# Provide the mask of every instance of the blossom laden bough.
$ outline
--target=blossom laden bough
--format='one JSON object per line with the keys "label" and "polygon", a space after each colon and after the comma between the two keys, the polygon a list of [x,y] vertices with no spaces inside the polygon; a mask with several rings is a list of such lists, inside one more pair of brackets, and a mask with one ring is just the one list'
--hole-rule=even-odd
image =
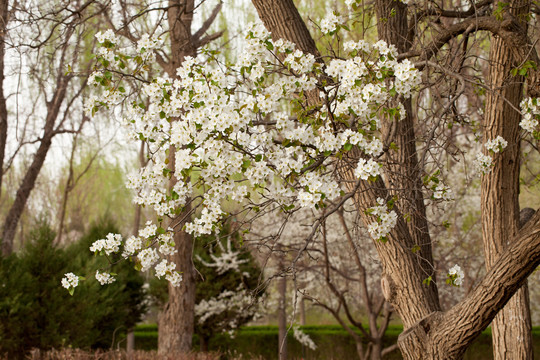
{"label": "blossom laden bough", "polygon": [[[281,40],[273,41],[262,25],[250,25],[243,48],[236,64],[224,66],[215,52],[207,51],[204,61],[188,57],[177,70],[177,78],[157,77],[142,85],[142,94],[148,101],[126,95],[132,93],[124,88],[119,73],[136,74],[139,78],[151,67],[152,51],[159,46],[160,40],[144,36],[131,54],[124,54],[111,32],[100,33],[98,37],[103,49],[98,55],[98,67],[92,77],[92,83],[103,89],[103,94],[85,107],[93,114],[100,108],[112,108],[121,101],[133,103],[127,106],[124,122],[131,138],[148,142],[152,156],[148,165],[137,174],[130,174],[128,186],[136,192],[135,202],[149,207],[156,211],[159,220],[146,225],[137,236],[126,239],[111,234],[93,245],[92,250],[110,256],[123,249],[122,256],[136,260],[136,267],[143,271],[158,266],[159,274],[168,273],[160,259],[174,252],[173,229],[163,228],[164,219],[176,217],[189,202],[197,215],[185,224],[183,230],[197,237],[215,232],[221,220],[228,215],[222,204],[239,204],[248,214],[256,214],[263,205],[274,201],[286,211],[303,207],[314,209],[323,208],[344,194],[345,190],[336,174],[339,162],[345,153],[355,154],[357,163],[355,174],[360,181],[373,180],[380,176],[380,158],[384,151],[380,133],[382,121],[398,121],[406,116],[404,108],[396,98],[409,97],[420,81],[420,74],[409,61],[397,61],[397,48],[380,41],[372,45],[364,41],[347,43],[348,57],[344,59],[333,59],[323,68],[313,55],[300,52],[292,43]],[[378,220],[370,226],[370,232],[376,239],[384,239],[396,222],[397,214],[381,205],[372,209]],[[308,94],[319,93],[321,103],[315,106],[309,103]],[[328,21],[328,30],[337,24],[338,17]],[[172,190],[167,186],[173,176],[177,180]],[[172,154],[175,159],[175,167],[170,169],[169,160]],[[360,151],[351,152],[353,146]]]}

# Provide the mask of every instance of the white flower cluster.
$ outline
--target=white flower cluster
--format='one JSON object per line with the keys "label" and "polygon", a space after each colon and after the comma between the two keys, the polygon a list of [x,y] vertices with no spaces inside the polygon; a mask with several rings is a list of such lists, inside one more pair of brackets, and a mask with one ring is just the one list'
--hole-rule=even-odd
{"label": "white flower cluster", "polygon": [[390,210],[384,200],[380,198],[377,198],[378,205],[368,209],[367,212],[372,215],[377,217],[376,221],[371,223],[366,227],[369,233],[374,240],[385,240],[386,237],[395,226],[397,222],[397,215],[394,210]]}
{"label": "white flower cluster", "polygon": [[293,326],[293,335],[296,340],[302,345],[307,347],[312,350],[316,350],[317,346],[309,336],[301,330],[299,326]]}
{"label": "white flower cluster", "polygon": [[71,272],[67,273],[66,273],[64,278],[62,278],[61,282],[63,287],[67,289],[72,289],[78,286],[79,282],[79,277],[75,275]]}
{"label": "white flower cluster", "polygon": [[159,38],[150,37],[148,34],[144,34],[139,40],[137,44],[136,52],[140,54],[143,62],[150,62],[155,60],[155,53],[154,51],[162,46],[162,40]]}
{"label": "white flower cluster", "polygon": [[116,44],[118,41],[117,37],[111,29],[109,29],[104,32],[98,32],[95,36],[99,43],[103,44],[107,41],[111,42],[112,44]]}
{"label": "white flower cluster", "polygon": [[116,280],[111,274],[104,272],[100,273],[99,270],[97,270],[95,276],[97,281],[102,285],[110,284],[114,282]]}
{"label": "white flower cluster", "polygon": [[358,161],[358,165],[355,171],[355,176],[363,180],[368,180],[368,178],[378,176],[380,173],[380,166],[377,162],[372,159],[366,160],[362,158]]}
{"label": "white flower cluster", "polygon": [[480,153],[479,153],[476,158],[474,164],[475,169],[478,174],[486,174],[490,172],[492,167],[493,167],[493,160],[491,156]]}
{"label": "white flower cluster", "polygon": [[433,199],[440,200],[449,201],[454,200],[454,197],[453,192],[451,188],[447,186],[439,180],[437,181],[432,180],[434,179],[430,179],[429,183],[427,184],[427,188],[431,190],[433,194]]}
{"label": "white flower cluster", "polygon": [[521,128],[530,133],[533,133],[538,130],[539,121],[538,120],[540,116],[540,107],[538,98],[527,98],[522,101],[520,105],[522,113],[523,118],[519,124]]}
{"label": "white flower cluster", "polygon": [[464,277],[464,273],[460,267],[456,264],[450,270],[449,269],[447,282],[448,282],[456,286],[461,286],[463,282]]}
{"label": "white flower cluster", "polygon": [[337,25],[341,22],[341,19],[333,12],[329,13],[328,13],[326,17],[321,20],[320,24],[321,32],[325,34],[331,33],[337,29]]}
{"label": "white flower cluster", "polygon": [[[309,54],[301,53],[292,43],[281,40],[273,41],[262,25],[250,25],[244,48],[235,64],[229,67],[219,66],[212,60],[200,62],[188,56],[177,71],[178,78],[157,78],[143,86],[142,93],[148,100],[146,106],[136,97],[125,112],[124,122],[129,128],[131,138],[148,141],[152,157],[149,164],[137,174],[130,175],[128,185],[137,194],[134,201],[155,210],[160,218],[173,217],[193,198],[197,216],[185,225],[185,231],[196,236],[213,233],[226,212],[222,205],[234,203],[254,210],[271,200],[284,207],[298,207],[317,208],[321,203],[335,200],[343,192],[334,171],[339,157],[355,145],[362,153],[356,171],[358,178],[368,180],[379,175],[381,166],[376,161],[383,151],[382,142],[379,138],[381,122],[388,118],[392,121],[405,117],[404,107],[396,101],[396,96],[408,96],[419,82],[420,74],[409,61],[398,62],[396,48],[381,41],[372,46],[363,41],[348,43],[350,59],[334,59],[324,68]],[[98,57],[102,67],[93,76],[93,81],[105,87],[104,96],[92,100],[85,108],[93,114],[98,107],[112,107],[123,88],[116,83],[113,73],[135,71],[140,74],[150,66],[150,58],[143,57],[140,52],[151,52],[160,42],[143,36],[134,55],[117,54],[112,62]],[[136,236],[125,240],[122,256],[135,257],[142,271],[161,264],[160,258],[175,252],[170,229],[165,231],[156,224],[149,224]],[[376,225],[371,226],[373,236],[384,237],[391,226],[395,213],[381,210]],[[119,251],[121,238],[108,238],[93,245],[93,251],[103,251],[107,254]],[[223,257],[212,262],[221,270],[238,266],[233,253],[225,249]],[[112,33],[99,34],[98,40],[113,43],[106,46],[108,52],[119,52]],[[322,104],[314,108],[307,106],[308,94],[312,94],[318,89]],[[172,189],[167,188],[172,175],[179,179]],[[328,30],[337,23],[337,16],[328,19]],[[168,160],[171,155],[175,156],[175,168],[171,169]],[[157,273],[167,272],[162,265]],[[177,149],[175,154],[170,154],[168,149]],[[336,122],[349,126],[335,126]],[[108,81],[99,81],[103,75]],[[159,245],[159,252],[152,247]]]}
{"label": "white flower cluster", "polygon": [[103,251],[106,255],[110,255],[111,253],[115,253],[119,251],[119,248],[122,243],[122,235],[109,233],[106,237],[106,239],[101,239],[94,242],[90,247],[90,251],[95,253],[99,253]]}
{"label": "white flower cluster", "polygon": [[491,152],[497,153],[501,152],[506,148],[508,144],[506,140],[500,136],[497,136],[495,139],[486,141],[484,145],[487,150]]}
{"label": "white flower cluster", "polygon": [[164,259],[155,267],[155,271],[156,277],[160,278],[165,275],[165,279],[175,286],[178,286],[182,280],[182,275],[173,270],[176,268],[176,264],[168,261]]}

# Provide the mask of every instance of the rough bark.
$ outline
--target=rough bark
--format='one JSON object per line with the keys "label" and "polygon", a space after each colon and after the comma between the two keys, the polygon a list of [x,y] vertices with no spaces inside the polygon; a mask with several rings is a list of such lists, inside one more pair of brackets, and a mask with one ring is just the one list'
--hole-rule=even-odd
{"label": "rough bark", "polygon": [[[177,253],[170,259],[176,263],[176,270],[182,273],[183,281],[179,287],[168,286],[169,299],[160,315],[158,332],[158,355],[186,353],[191,352],[194,329],[195,283],[195,272],[192,261],[193,243],[193,238],[182,230],[183,224],[179,223],[190,211],[187,209],[171,222],[171,227],[175,228],[174,240],[176,245]],[[193,18],[194,0],[170,0],[167,13],[170,32],[171,50],[170,61],[166,69],[170,77],[176,77],[176,70],[184,60],[186,56],[196,56],[196,49],[191,29]],[[171,168],[174,172],[175,149],[171,147],[169,159]],[[173,188],[175,180],[174,175],[169,188]]]}
{"label": "rough bark", "polygon": [[[185,222],[189,220],[187,216],[190,212],[190,207],[188,206],[176,218],[171,220],[169,226],[175,230],[174,234],[175,248],[178,251],[168,259],[176,264],[176,270],[182,274],[183,279],[179,287],[175,287],[168,283],[168,301],[159,316],[158,337],[158,354],[162,356],[169,354],[173,354],[176,356],[183,353],[189,353],[192,348],[192,341],[194,330],[195,284],[195,271],[192,260],[193,248],[193,240],[191,236],[182,230]],[[175,166],[175,147],[170,147],[169,164],[174,171]],[[173,175],[168,186],[172,188],[177,180]]]}
{"label": "rough bark", "polygon": [[531,219],[513,238],[505,239],[510,245],[504,250],[479,284],[466,298],[445,313],[435,312],[402,333],[398,341],[404,359],[461,359],[465,351],[472,342],[490,323],[518,289],[522,286],[526,279],[540,264],[540,211],[537,211]]}
{"label": "rough bark", "polygon": [[14,239],[16,233],[17,225],[26,205],[26,203],[35,185],[36,180],[44,163],[47,154],[52,142],[55,131],[54,126],[57,119],[62,104],[65,97],[69,78],[65,76],[60,76],[57,83],[57,87],[51,101],[47,103],[47,113],[40,145],[35,153],[31,164],[25,174],[21,184],[18,189],[13,203],[6,217],[2,232],[2,254],[7,255],[12,252]]}
{"label": "rough bark", "polygon": [[[399,121],[395,120],[382,121],[382,128],[383,138],[387,149],[393,142],[398,149],[388,151],[387,156],[386,179],[388,188],[392,189],[389,194],[397,196],[399,206],[403,215],[409,219],[407,225],[413,241],[421,249],[416,253],[425,275],[425,279],[431,276],[433,289],[433,301],[438,303],[438,294],[432,254],[432,243],[428,228],[426,212],[422,190],[422,170],[419,165],[416,146],[414,119],[411,98],[402,100],[406,113],[405,118]],[[376,0],[377,26],[379,38],[390,44],[395,45],[399,53],[404,53],[410,50],[412,44],[406,40],[409,29],[407,21],[407,6],[400,1],[388,0]]]}
{"label": "rough bark", "polygon": [[[519,108],[523,92],[523,76],[510,77],[510,73],[513,68],[519,65],[513,55],[512,51],[499,36],[492,36],[490,52],[490,60],[488,84],[494,91],[487,94],[484,124],[484,141],[501,136],[508,142],[507,148],[500,154],[493,155],[494,167],[490,172],[482,177],[482,230],[486,268],[490,269],[507,245],[507,241],[517,233],[519,226],[520,129],[518,124],[522,115],[513,108]],[[495,360],[512,359],[533,359],[533,353],[531,329],[532,328],[527,284],[525,283],[516,293],[504,308],[495,318],[492,325],[493,351]],[[528,1],[512,1],[509,10],[518,19],[524,19],[529,10]]]}
{"label": "rough bark", "polygon": [[[158,352],[159,355],[190,353],[192,346],[192,340],[194,329],[195,286],[194,269],[192,261],[193,241],[190,235],[182,231],[175,231],[174,239],[178,252],[170,260],[176,262],[176,270],[182,273],[183,280],[180,286],[176,287],[169,284],[168,287],[169,299],[162,312],[159,317]],[[182,229],[183,223],[174,222],[171,225],[178,229]],[[185,214],[180,214],[180,218]]]}
{"label": "rough bark", "polygon": [[282,38],[293,42],[301,50],[317,56],[319,53],[315,43],[297,9],[292,0],[251,0],[255,7],[261,20],[267,29],[272,33],[272,37],[276,39]]}

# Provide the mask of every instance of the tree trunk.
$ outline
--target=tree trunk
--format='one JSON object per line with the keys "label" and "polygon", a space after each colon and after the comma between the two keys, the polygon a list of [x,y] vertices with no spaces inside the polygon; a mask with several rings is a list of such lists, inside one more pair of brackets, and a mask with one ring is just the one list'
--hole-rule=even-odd
{"label": "tree trunk", "polygon": [[[175,247],[178,252],[171,256],[176,265],[176,270],[182,274],[183,279],[179,287],[175,287],[170,284],[168,286],[168,301],[159,317],[158,338],[158,354],[163,356],[167,354],[177,356],[183,353],[189,353],[192,349],[192,340],[194,329],[195,284],[194,269],[192,261],[193,243],[192,237],[188,234],[182,231],[176,231],[174,235]],[[170,225],[176,229],[182,229],[183,223],[174,222]],[[190,212],[188,208],[185,212],[180,214],[177,219],[181,219],[186,214]]]}
{"label": "tree trunk", "polygon": [[127,334],[126,346],[126,350],[128,355],[128,359],[131,359],[131,357],[135,349],[135,340],[134,329],[132,328],[130,329],[128,329]]}
{"label": "tree trunk", "polygon": [[370,360],[381,360],[382,358],[382,349],[383,351],[382,345],[382,341],[381,339],[377,339],[371,343],[370,356]]}
{"label": "tree trunk", "polygon": [[306,323],[305,302],[305,297],[302,295],[301,294],[299,298],[300,304],[299,308],[300,318],[300,325],[305,327]]}
{"label": "tree trunk", "polygon": [[[168,286],[169,299],[159,319],[158,353],[161,355],[187,353],[191,351],[194,328],[195,282],[195,272],[192,261],[193,240],[190,235],[182,231],[183,224],[177,222],[189,213],[188,208],[170,223],[175,230],[174,239],[178,252],[173,256],[173,260],[176,264],[176,270],[182,273],[183,281],[179,287]],[[167,11],[171,42],[171,59],[167,71],[172,78],[176,77],[176,70],[184,60],[186,56],[196,56],[196,49],[192,36],[191,27],[193,18],[194,0],[169,0],[169,7]],[[171,147],[169,158],[170,167],[174,172],[175,149]],[[169,188],[173,188],[175,180],[174,175]]]}
{"label": "tree trunk", "polygon": [[286,300],[287,281],[285,273],[283,274],[278,280],[279,303],[278,308],[278,327],[279,331],[278,342],[278,355],[279,360],[287,360],[287,323]]}
{"label": "tree trunk", "polygon": [[202,335],[199,337],[200,341],[200,351],[203,352],[208,352],[208,346],[209,338],[205,336]]}
{"label": "tree trunk", "polygon": [[15,199],[6,217],[3,228],[2,235],[2,254],[7,255],[13,251],[13,244],[18,222],[24,210],[27,201],[35,185],[36,180],[44,163],[54,135],[54,125],[58,116],[61,106],[65,97],[68,81],[68,77],[60,77],[52,101],[47,102],[47,114],[45,122],[44,131],[39,147],[34,155],[33,161],[28,169],[16,194]]}
{"label": "tree trunk", "polygon": [[[482,228],[486,268],[490,269],[507,245],[507,240],[517,234],[519,226],[520,129],[519,125],[521,114],[512,107],[518,108],[522,98],[524,78],[520,76],[510,77],[510,71],[518,65],[512,53],[500,37],[494,35],[491,42],[489,76],[488,83],[493,91],[487,93],[484,130],[484,142],[502,136],[508,143],[507,148],[500,154],[493,154],[494,166],[491,171],[482,177]],[[492,326],[494,360],[513,359],[533,359],[529,298],[526,282],[516,293],[504,308],[495,318]],[[528,1],[512,1],[510,12],[518,19],[524,19],[529,11]]]}
{"label": "tree trunk", "polygon": [[[422,189],[422,182],[423,170],[419,164],[417,155],[414,120],[411,98],[402,100],[406,113],[405,119],[399,120],[389,119],[382,122],[382,138],[386,140],[384,146],[389,147],[392,143],[396,145],[396,150],[387,151],[387,162],[385,174],[388,189],[396,189],[390,192],[390,195],[397,195],[399,207],[403,215],[409,219],[407,223],[409,232],[415,245],[419,246],[418,259],[423,269],[425,278],[431,277],[433,281],[429,285],[433,287],[432,295],[434,304],[439,302],[432,251],[432,241],[429,233],[425,206]],[[407,6],[400,1],[390,0],[376,0],[377,26],[379,38],[389,44],[395,45],[399,53],[404,53],[410,50],[412,44],[407,41],[408,30],[407,15]]]}
{"label": "tree trunk", "polygon": [[3,84],[5,77],[4,70],[5,62],[4,64],[5,50],[5,39],[7,32],[8,14],[8,0],[0,0],[0,198],[1,200],[4,170],[4,162],[8,125],[8,116]]}

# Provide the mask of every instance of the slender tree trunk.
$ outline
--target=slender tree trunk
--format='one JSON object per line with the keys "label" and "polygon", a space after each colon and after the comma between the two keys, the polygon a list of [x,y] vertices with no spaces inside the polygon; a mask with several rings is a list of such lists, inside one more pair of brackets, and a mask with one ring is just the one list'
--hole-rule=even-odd
{"label": "slender tree trunk", "polygon": [[300,316],[300,324],[301,326],[305,326],[306,325],[306,321],[305,304],[305,297],[302,295],[300,295],[300,300],[299,298],[300,304],[300,310],[299,308]]}
{"label": "slender tree trunk", "polygon": [[[509,144],[502,154],[494,154],[494,167],[490,172],[482,177],[482,227],[486,268],[490,269],[507,245],[508,239],[514,237],[519,228],[520,131],[519,125],[521,114],[512,107],[518,108],[522,98],[524,78],[520,76],[510,77],[510,71],[518,65],[511,51],[500,37],[493,36],[491,42],[489,76],[489,84],[493,91],[488,93],[486,100],[484,141],[492,140],[499,136],[503,137]],[[513,359],[532,359],[533,355],[528,287],[526,283],[516,293],[504,308],[495,318],[492,326],[494,360]],[[510,11],[517,19],[525,19],[529,11],[529,1],[512,1]]]}
{"label": "slender tree trunk", "polygon": [[127,335],[126,348],[128,359],[132,359],[132,355],[135,349],[135,337],[133,329],[128,329]]}
{"label": "slender tree trunk", "polygon": [[278,328],[279,332],[278,341],[278,348],[279,360],[287,360],[287,321],[286,302],[287,280],[285,274],[282,274],[278,281],[279,302],[278,309]]}
{"label": "slender tree trunk", "polygon": [[209,338],[205,336],[202,335],[199,337],[200,341],[200,351],[203,352],[208,352],[208,346]]}
{"label": "slender tree trunk", "polygon": [[32,163],[28,169],[16,194],[14,202],[11,207],[5,220],[2,232],[2,254],[7,255],[13,251],[13,244],[18,222],[24,210],[27,201],[35,185],[36,180],[44,163],[46,156],[51,145],[54,134],[54,126],[62,104],[65,97],[68,81],[68,77],[61,77],[57,85],[52,101],[47,103],[47,114],[45,122],[44,132],[39,147],[34,155]]}
{"label": "slender tree trunk", "polygon": [[371,343],[372,346],[370,350],[371,350],[370,356],[370,360],[381,360],[382,358],[382,349],[383,351],[382,344],[382,340],[380,339],[374,339],[376,340]]}
{"label": "slender tree trunk", "polygon": [[8,116],[3,84],[5,77],[4,70],[5,62],[4,64],[5,50],[5,39],[7,34],[8,12],[8,0],[0,0],[0,198],[1,200],[4,170],[4,162],[8,125]]}
{"label": "slender tree trunk", "polygon": [[[183,224],[177,222],[188,214],[190,209],[186,209],[182,214],[178,215],[177,219],[172,221],[171,226],[175,229],[174,240],[176,244],[177,253],[173,256],[173,260],[176,264],[176,270],[182,273],[183,281],[179,287],[174,287],[169,284],[168,290],[169,294],[169,300],[162,312],[159,322],[158,353],[162,355],[171,354],[187,353],[191,351],[194,328],[195,284],[195,270],[192,262],[193,240],[190,235],[182,231]],[[196,47],[193,40],[191,28],[193,18],[194,0],[170,0],[167,13],[171,40],[171,59],[167,71],[171,77],[176,77],[176,70],[184,60],[186,56],[196,56]],[[171,147],[169,160],[172,171],[174,169],[175,149]],[[174,186],[174,176],[170,186]]]}

